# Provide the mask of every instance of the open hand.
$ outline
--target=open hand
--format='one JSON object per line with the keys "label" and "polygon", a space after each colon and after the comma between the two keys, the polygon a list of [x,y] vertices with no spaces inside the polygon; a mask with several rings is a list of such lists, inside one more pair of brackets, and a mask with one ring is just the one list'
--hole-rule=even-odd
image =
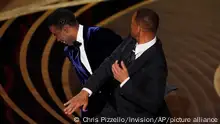
{"label": "open hand", "polygon": [[75,111],[80,107],[83,106],[83,111],[85,111],[88,104],[88,97],[89,95],[86,91],[82,90],[81,92],[72,98],[67,102],[63,105],[67,108],[64,109],[65,114],[71,115],[69,114],[71,114]]}

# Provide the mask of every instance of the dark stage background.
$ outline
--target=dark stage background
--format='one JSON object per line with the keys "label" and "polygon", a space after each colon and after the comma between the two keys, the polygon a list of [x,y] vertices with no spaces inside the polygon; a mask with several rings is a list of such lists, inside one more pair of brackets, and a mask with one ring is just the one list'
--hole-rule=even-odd
{"label": "dark stage background", "polygon": [[[144,0],[114,0],[106,2],[101,2],[90,6],[82,13],[76,13],[82,8],[89,5],[82,5],[66,8],[77,14],[77,18],[80,24],[91,26],[92,25],[98,25],[110,28],[119,34],[123,37],[127,36],[129,31],[131,16],[135,10],[141,7],[146,7],[154,9],[160,15],[161,21],[160,29],[158,35],[162,41],[167,59],[169,70],[168,83],[178,86],[178,90],[170,94],[165,98],[173,116],[178,117],[199,117],[220,118],[220,101],[215,89],[219,89],[219,87],[214,87],[213,83],[215,71],[220,62],[220,35],[220,19],[219,12],[220,0],[214,0],[210,1],[204,0],[160,0],[156,1]],[[51,123],[55,124],[66,123],[73,123],[73,120],[65,115],[60,107],[64,103],[72,96],[80,90],[80,85],[74,71],[69,63],[66,59],[63,52],[64,45],[54,41],[46,25],[46,20],[41,18],[46,18],[53,10],[48,10],[0,22],[0,27],[4,26],[11,21],[11,23],[3,33],[3,28],[0,29],[0,58],[0,82],[2,87],[0,100],[1,110],[0,123],[7,124],[24,124],[28,122],[11,108],[15,106],[10,107],[7,101],[11,99],[9,103],[13,102],[28,116],[37,123],[42,124],[46,124]],[[43,22],[39,23],[39,19]]]}

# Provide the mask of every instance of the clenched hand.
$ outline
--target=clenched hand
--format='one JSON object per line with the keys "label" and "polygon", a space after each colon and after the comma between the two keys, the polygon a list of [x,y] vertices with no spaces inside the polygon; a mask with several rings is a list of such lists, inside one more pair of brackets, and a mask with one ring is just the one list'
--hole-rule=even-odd
{"label": "clenched hand", "polygon": [[118,61],[119,60],[115,61],[115,62],[112,66],[112,71],[115,79],[119,81],[121,84],[126,78],[127,80],[128,76],[129,78],[127,69],[123,61],[121,61],[121,67],[119,66]]}

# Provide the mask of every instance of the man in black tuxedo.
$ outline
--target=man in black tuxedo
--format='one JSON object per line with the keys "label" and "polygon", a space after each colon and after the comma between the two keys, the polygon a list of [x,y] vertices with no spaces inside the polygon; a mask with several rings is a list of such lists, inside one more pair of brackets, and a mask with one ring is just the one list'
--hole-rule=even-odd
{"label": "man in black tuxedo", "polygon": [[81,92],[70,100],[64,105],[68,106],[64,109],[65,113],[70,114],[77,108],[83,106],[83,109],[86,109],[88,102],[88,98],[92,95],[97,93],[101,86],[109,82],[111,82],[115,87],[112,93],[112,98],[109,105],[112,108],[105,111],[102,111],[101,116],[108,116],[110,115],[114,117],[118,116],[125,117],[150,117],[154,118],[160,116],[170,116],[169,111],[166,105],[164,98],[165,89],[167,76],[168,74],[166,61],[163,50],[162,45],[158,37],[156,37],[156,34],[159,23],[159,18],[157,14],[153,11],[149,9],[140,9],[132,15],[131,33],[131,37],[123,41],[112,54],[108,57],[88,80],[84,87],[85,90],[81,90]]}
{"label": "man in black tuxedo", "polygon": [[[66,44],[66,46],[64,49],[65,54],[71,62],[81,83],[81,84],[85,84],[87,80],[100,65],[104,60],[104,59],[110,55],[113,51],[122,41],[121,37],[110,30],[105,28],[97,27],[89,27],[79,24],[76,19],[72,12],[66,9],[58,9],[48,17],[48,26],[50,30],[57,40],[62,42]],[[104,100],[105,92],[109,93],[108,90],[110,86],[106,86],[101,87],[103,88],[98,91],[100,92],[90,99],[88,111],[82,112],[82,116],[87,116],[91,117],[94,116],[101,111],[104,106],[106,101]]]}

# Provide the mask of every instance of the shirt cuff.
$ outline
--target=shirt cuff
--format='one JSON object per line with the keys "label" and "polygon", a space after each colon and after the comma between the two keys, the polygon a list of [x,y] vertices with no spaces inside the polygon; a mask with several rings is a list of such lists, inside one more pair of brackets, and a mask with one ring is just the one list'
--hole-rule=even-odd
{"label": "shirt cuff", "polygon": [[81,89],[87,92],[88,92],[89,96],[89,98],[92,94],[92,91],[91,90],[87,88],[85,88]]}
{"label": "shirt cuff", "polygon": [[121,88],[130,78],[131,77],[129,77],[123,81],[120,85]]}

